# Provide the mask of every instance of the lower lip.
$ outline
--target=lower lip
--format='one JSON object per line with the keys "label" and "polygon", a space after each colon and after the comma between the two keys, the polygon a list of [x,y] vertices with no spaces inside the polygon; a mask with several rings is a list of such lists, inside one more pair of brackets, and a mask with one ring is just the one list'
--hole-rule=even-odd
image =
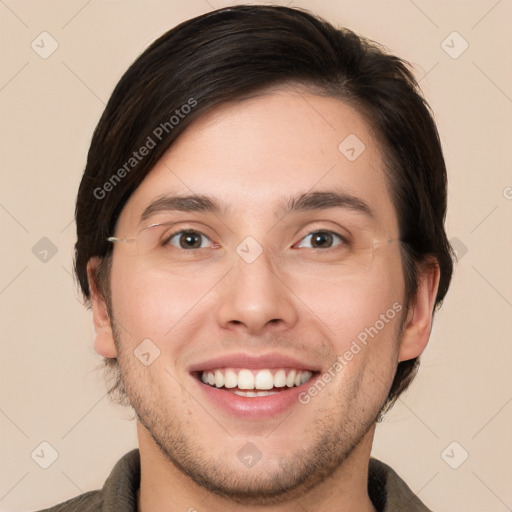
{"label": "lower lip", "polygon": [[192,377],[201,390],[212,403],[232,415],[242,418],[261,418],[274,416],[283,413],[295,405],[300,405],[298,398],[299,394],[308,388],[313,385],[318,375],[314,375],[308,382],[299,386],[280,391],[270,395],[258,397],[246,397],[237,395],[231,392],[210,386],[201,382],[198,378]]}

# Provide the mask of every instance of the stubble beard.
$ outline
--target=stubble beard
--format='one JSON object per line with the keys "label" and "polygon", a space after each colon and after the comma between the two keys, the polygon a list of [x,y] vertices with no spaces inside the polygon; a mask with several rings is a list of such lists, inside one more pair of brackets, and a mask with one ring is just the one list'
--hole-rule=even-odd
{"label": "stubble beard", "polygon": [[[362,441],[370,429],[376,423],[387,396],[386,390],[381,391],[380,396],[363,408],[358,400],[357,387],[350,397],[340,396],[333,408],[316,411],[315,427],[308,430],[313,433],[311,439],[306,440],[290,454],[279,458],[277,466],[272,472],[261,461],[248,472],[235,469],[244,469],[234,453],[232,464],[209,455],[211,448],[187,433],[184,419],[167,410],[163,402],[148,389],[144,389],[142,366],[137,369],[135,359],[130,351],[122,351],[129,345],[123,342],[114,320],[112,324],[114,339],[117,347],[121,384],[138,419],[145,428],[166,459],[176,468],[198,485],[214,494],[236,503],[251,505],[263,505],[280,504],[297,499],[332,475]],[[311,414],[306,405],[295,411],[290,417],[300,414]],[[278,427],[281,433],[285,425]],[[169,376],[169,382],[176,380]]]}

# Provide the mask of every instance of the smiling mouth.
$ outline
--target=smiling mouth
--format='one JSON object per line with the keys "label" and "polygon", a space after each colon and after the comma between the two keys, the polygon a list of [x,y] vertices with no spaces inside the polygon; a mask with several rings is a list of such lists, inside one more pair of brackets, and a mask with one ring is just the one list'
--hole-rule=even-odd
{"label": "smiling mouth", "polygon": [[273,395],[307,383],[319,372],[315,371],[286,368],[256,369],[234,368],[220,368],[216,369],[194,372],[194,376],[206,385],[220,390],[230,392],[236,395],[246,397],[259,397]]}

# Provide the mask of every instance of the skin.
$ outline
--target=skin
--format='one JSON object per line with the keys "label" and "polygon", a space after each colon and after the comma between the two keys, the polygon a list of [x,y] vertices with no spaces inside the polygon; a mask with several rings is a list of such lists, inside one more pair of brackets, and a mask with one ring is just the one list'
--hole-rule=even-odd
{"label": "skin", "polygon": [[[288,411],[269,418],[239,418],[215,406],[193,387],[187,367],[207,359],[240,351],[258,355],[275,352],[313,363],[325,372],[364,328],[371,326],[395,303],[404,304],[404,284],[398,242],[378,249],[370,267],[354,276],[339,275],[335,265],[313,253],[310,245],[298,249],[299,242],[316,229],[337,231],[337,222],[346,212],[334,209],[276,217],[275,207],[283,198],[312,190],[342,189],[366,201],[376,214],[373,228],[378,235],[398,237],[397,217],[386,184],[379,144],[360,114],[342,101],[282,87],[251,99],[217,107],[196,120],[166,153],[127,202],[119,218],[115,236],[134,237],[141,212],[154,198],[166,193],[182,194],[199,193],[213,195],[232,209],[228,216],[200,213],[176,213],[177,230],[193,226],[222,247],[221,253],[207,247],[200,256],[179,256],[171,271],[148,267],[130,244],[115,243],[110,282],[113,320],[92,276],[99,259],[89,261],[96,352],[105,357],[118,357],[124,384],[138,417],[137,428],[142,468],[139,509],[145,512],[170,510],[231,511],[286,511],[313,510],[375,511],[367,493],[368,465],[377,416],[387,396],[398,362],[419,356],[427,345],[439,276],[438,267],[420,274],[418,293],[409,311],[403,308],[308,405],[294,404]],[[142,365],[132,352],[147,337],[160,348],[160,356],[149,366]],[[353,163],[337,149],[348,134],[356,134],[367,148]],[[249,235],[260,244],[264,252],[249,265],[234,250]],[[247,442],[255,444],[262,458],[253,468],[242,465],[236,454]],[[363,217],[355,215],[356,222],[368,222]]]}

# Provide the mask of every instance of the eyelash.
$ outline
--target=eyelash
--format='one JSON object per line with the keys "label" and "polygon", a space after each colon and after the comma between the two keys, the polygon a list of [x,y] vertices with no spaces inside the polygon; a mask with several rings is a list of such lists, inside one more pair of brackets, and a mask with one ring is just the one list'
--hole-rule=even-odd
{"label": "eyelash", "polygon": [[[342,242],[337,246],[331,247],[326,249],[318,248],[308,248],[311,250],[317,252],[326,252],[330,250],[336,250],[340,245],[344,245],[349,243],[346,237],[340,234],[330,230],[319,229],[311,232],[302,238],[299,242],[312,235],[320,233],[325,233],[333,235],[338,238]],[[163,240],[162,245],[167,245],[175,236],[183,234],[196,234],[204,237],[211,241],[209,237],[200,231],[193,229],[183,229],[169,235]],[[199,248],[184,249],[184,248],[172,246],[177,249],[186,253],[192,253],[197,252]],[[218,243],[214,245],[218,247]]]}

